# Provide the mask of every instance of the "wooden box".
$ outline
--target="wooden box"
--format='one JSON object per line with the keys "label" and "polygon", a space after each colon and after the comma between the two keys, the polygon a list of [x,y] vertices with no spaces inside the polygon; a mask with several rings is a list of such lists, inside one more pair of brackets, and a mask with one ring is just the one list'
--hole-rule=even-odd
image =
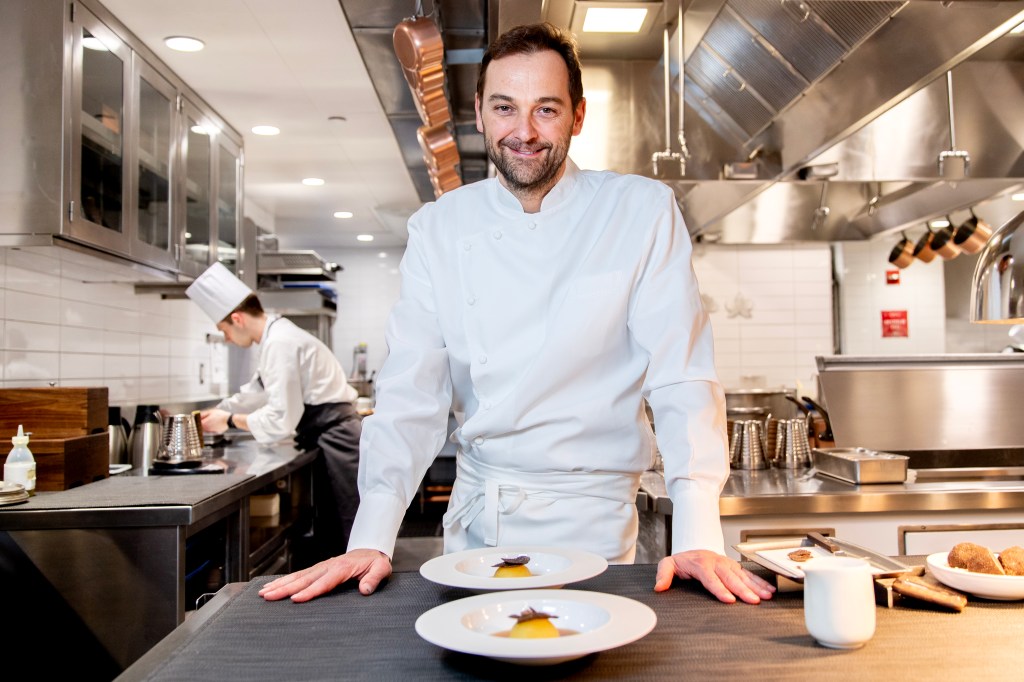
{"label": "wooden box", "polygon": [[43,388],[12,388],[0,389],[0,442],[16,435],[19,424],[32,434],[32,443],[39,439],[62,439],[106,432],[108,419],[108,387],[81,388],[47,387]]}
{"label": "wooden box", "polygon": [[107,432],[73,438],[55,439],[31,439],[28,446],[36,460],[37,475],[36,491],[62,491],[109,477],[109,437]]}

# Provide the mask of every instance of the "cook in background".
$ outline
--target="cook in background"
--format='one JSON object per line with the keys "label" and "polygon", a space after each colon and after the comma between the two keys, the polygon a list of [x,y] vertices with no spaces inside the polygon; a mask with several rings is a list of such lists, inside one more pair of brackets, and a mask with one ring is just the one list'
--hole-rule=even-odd
{"label": "cook in background", "polygon": [[353,405],[358,392],[347,383],[345,372],[331,350],[321,341],[286,318],[266,315],[255,293],[219,262],[209,267],[185,292],[216,324],[228,342],[246,349],[255,343],[260,347],[256,374],[239,392],[221,401],[216,407],[202,412],[203,431],[219,433],[231,428],[250,431],[258,443],[270,443],[293,438],[302,450],[320,449],[320,454],[314,462],[314,561],[344,552],[359,500],[357,482],[361,420]]}
{"label": "cook in background", "polygon": [[697,579],[720,600],[756,603],[771,596],[774,588],[725,556],[718,501],[729,471],[724,393],[714,367],[712,334],[690,263],[691,243],[672,191],[661,182],[630,175],[580,170],[566,157],[571,138],[581,131],[585,110],[577,51],[571,37],[548,24],[518,27],[500,37],[484,56],[477,92],[477,124],[499,176],[448,192],[410,218],[408,247],[402,262],[402,290],[387,327],[389,355],[378,377],[375,412],[364,424],[360,478],[361,501],[346,554],[269,583],[259,594],[268,599],[309,600],[354,577],[367,595],[387,576],[398,528],[422,476],[445,440],[449,408],[465,416],[452,438],[459,443],[457,474],[445,522],[445,552],[485,546],[540,545],[586,549],[618,563],[633,562],[638,528],[635,500],[641,473],[654,462],[655,440],[641,399],[652,405],[668,490],[674,504],[673,553],[658,564],[655,590],[668,590],[674,576]]}

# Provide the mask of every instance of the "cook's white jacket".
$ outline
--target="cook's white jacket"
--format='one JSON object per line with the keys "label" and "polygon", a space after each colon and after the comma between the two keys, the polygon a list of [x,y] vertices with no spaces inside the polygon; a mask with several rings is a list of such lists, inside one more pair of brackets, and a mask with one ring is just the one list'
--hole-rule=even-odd
{"label": "cook's white jacket", "polygon": [[343,369],[331,350],[318,339],[286,318],[269,315],[259,347],[259,358],[255,375],[234,395],[221,401],[216,407],[232,412],[247,413],[247,425],[257,442],[268,443],[293,438],[307,404],[314,405],[355,401],[358,393],[347,381]]}
{"label": "cook's white jacket", "polygon": [[[578,170],[570,160],[563,177],[545,198],[539,213],[525,214],[518,200],[493,178],[446,193],[410,218],[408,246],[401,265],[402,289],[387,326],[388,357],[378,376],[375,413],[363,422],[359,481],[361,501],[348,548],[374,548],[391,555],[400,523],[423,475],[443,444],[450,406],[465,419],[455,434],[463,457],[517,473],[602,472],[637,477],[652,464],[655,441],[640,398],[645,396],[652,405],[668,490],[674,504],[673,552],[701,548],[724,552],[717,502],[728,471],[724,394],[714,368],[712,334],[690,262],[690,241],[672,191],[664,184],[637,176]],[[580,519],[580,535],[601,532],[599,519]],[[544,527],[537,528],[537,544],[543,544]]]}

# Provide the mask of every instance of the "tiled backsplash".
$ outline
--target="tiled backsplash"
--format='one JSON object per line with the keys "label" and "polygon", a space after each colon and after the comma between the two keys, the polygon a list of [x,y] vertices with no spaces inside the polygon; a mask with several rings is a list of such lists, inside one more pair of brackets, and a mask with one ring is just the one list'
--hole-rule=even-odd
{"label": "tiled backsplash", "polygon": [[228,356],[224,344],[207,344],[206,335],[216,330],[198,308],[185,299],[162,300],[157,294],[135,294],[130,272],[102,260],[57,247],[0,249],[0,346],[1,385],[5,387],[48,386],[108,386],[110,405],[132,405],[140,403],[199,402],[219,397],[227,390],[224,370]]}

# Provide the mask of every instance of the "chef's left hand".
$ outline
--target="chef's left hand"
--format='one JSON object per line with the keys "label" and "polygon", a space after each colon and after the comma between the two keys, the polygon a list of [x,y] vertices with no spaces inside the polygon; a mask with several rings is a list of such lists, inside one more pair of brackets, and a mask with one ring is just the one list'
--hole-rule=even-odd
{"label": "chef's left hand", "polygon": [[770,599],[775,591],[775,587],[742,567],[732,559],[708,550],[690,550],[666,557],[659,562],[655,587],[655,592],[663,592],[670,588],[674,575],[684,579],[693,578],[699,579],[708,591],[721,601],[727,603],[734,603],[737,597],[748,603],[757,604],[763,599]]}
{"label": "chef's left hand", "polygon": [[225,410],[213,408],[202,412],[201,415],[202,425],[204,432],[213,433],[222,433],[228,430],[227,420],[231,413]]}

